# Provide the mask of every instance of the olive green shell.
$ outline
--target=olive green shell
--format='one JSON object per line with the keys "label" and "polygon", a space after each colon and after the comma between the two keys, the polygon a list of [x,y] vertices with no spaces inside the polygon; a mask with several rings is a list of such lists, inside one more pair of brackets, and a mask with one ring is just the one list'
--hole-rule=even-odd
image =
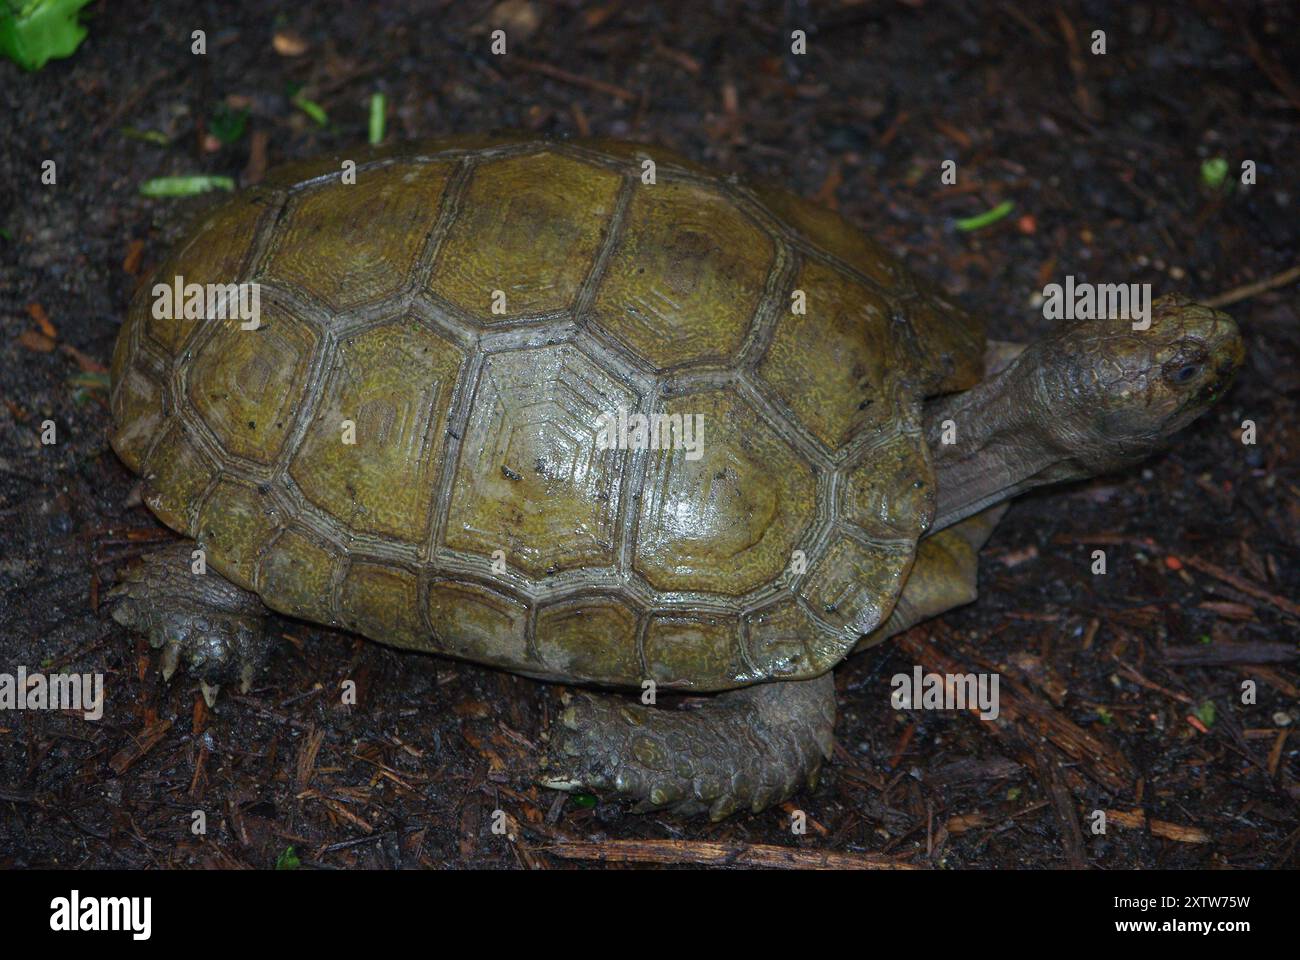
{"label": "olive green shell", "polygon": [[[835,214],[782,191],[745,187],[661,149],[612,142],[476,136],[355,155],[355,184],[342,183],[342,156],[292,166],[212,209],[136,295],[112,361],[113,448],[144,479],[145,503],[167,526],[202,543],[211,566],[279,611],[408,648],[452,654],[544,678],[710,690],[824,673],[891,612],[933,513],[934,483],[918,410],[923,397],[968,387],[980,378],[984,331]],[[186,283],[259,282],[262,324],[251,332],[225,320],[155,320],[151,287],[181,275]],[[692,461],[680,450],[604,449],[596,442],[598,416],[620,409],[704,415],[703,456]],[[355,444],[343,442],[345,420],[355,424]]]}

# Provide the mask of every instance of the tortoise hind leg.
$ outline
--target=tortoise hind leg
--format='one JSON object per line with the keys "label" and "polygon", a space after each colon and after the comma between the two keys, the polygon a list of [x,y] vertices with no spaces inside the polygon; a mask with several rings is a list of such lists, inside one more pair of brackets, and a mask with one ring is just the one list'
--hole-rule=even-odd
{"label": "tortoise hind leg", "polygon": [[830,672],[812,680],[766,683],[716,695],[695,711],[669,710],[628,703],[612,695],[580,694],[572,699],[550,732],[551,744],[543,764],[543,784],[560,790],[607,789],[637,800],[637,813],[668,806],[684,816],[706,811],[716,821],[744,806],[757,812],[792,795],[805,782],[814,783],[822,761],[830,755],[835,714],[834,680]]}
{"label": "tortoise hind leg", "polygon": [[267,610],[256,595],[233,584],[209,568],[202,575],[191,572],[193,543],[186,541],[167,545],[145,555],[140,564],[127,572],[109,594],[114,619],[130,629],[145,634],[153,648],[163,648],[160,668],[165,680],[169,680],[183,656],[190,672],[198,677],[205,699],[211,707],[221,686],[237,681],[245,693],[265,661],[269,644],[264,630]]}

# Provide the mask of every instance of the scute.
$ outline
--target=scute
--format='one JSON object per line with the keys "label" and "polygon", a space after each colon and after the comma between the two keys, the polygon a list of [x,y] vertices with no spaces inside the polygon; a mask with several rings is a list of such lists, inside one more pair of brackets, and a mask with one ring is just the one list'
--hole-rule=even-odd
{"label": "scute", "polygon": [[226,578],[246,589],[256,589],[256,571],[262,550],[274,537],[282,525],[283,515],[269,498],[243,483],[222,477],[209,492],[202,504],[197,521],[196,539],[211,555]]}
{"label": "scute", "polygon": [[[322,396],[303,440],[291,459],[289,473],[307,498],[350,530],[419,543],[427,536],[433,505],[433,492],[445,445],[447,408],[466,354],[454,343],[408,317],[352,334],[337,344]],[[346,423],[352,426],[351,444],[342,440]]]}
{"label": "scute", "polygon": [[540,658],[554,675],[594,682],[625,683],[642,675],[637,639],[638,616],[625,603],[613,598],[589,599],[585,598],[558,603],[542,609],[538,614],[537,647]]}
{"label": "scute", "polygon": [[[968,386],[982,374],[983,328],[834,214],[780,190],[749,190],[667,150],[633,144],[474,135],[356,153],[356,185],[338,182],[343,157],[322,158],[270,173],[264,184],[211,209],[133,300],[112,361],[113,446],[144,479],[144,502],[168,526],[200,542],[213,568],[284,613],[355,630],[375,640],[492,663],[536,677],[706,691],[825,672],[892,610],[933,512],[933,473],[917,423],[923,397]],[[250,332],[231,322],[154,320],[151,287],[177,275],[198,283],[264,282],[261,328]],[[598,446],[599,417],[620,411],[704,417],[702,452]],[[506,292],[507,314],[491,313],[493,289]],[[656,183],[642,182],[645,158],[656,160]],[[805,292],[807,313],[791,311],[794,291]],[[343,443],[344,420],[355,425],[355,445]],[[498,550],[506,555],[505,575],[491,568]]]}
{"label": "scute", "polygon": [[137,472],[141,472],[143,460],[163,427],[164,396],[160,378],[152,366],[149,355],[142,350],[132,351],[129,337],[120,338],[114,352],[110,375],[112,385],[111,406],[116,427],[111,438],[112,446],[128,467]]}
{"label": "scute", "polygon": [[175,254],[157,270],[151,282],[141,285],[133,299],[131,309],[133,316],[143,320],[145,335],[167,356],[177,355],[200,320],[194,316],[187,317],[173,298],[173,315],[161,318],[153,316],[154,287],[160,283],[174,288],[180,282],[183,296],[187,286],[196,284],[206,289],[208,284],[223,285],[242,281],[257,233],[257,227],[269,203],[267,195],[261,191],[253,190],[208,212],[191,240],[182,243]]}
{"label": "scute", "polygon": [[806,312],[783,311],[779,317],[773,339],[757,370],[759,378],[827,448],[839,449],[857,432],[887,421],[895,412],[886,382],[907,374],[906,358],[899,356],[889,303],[860,282],[817,261],[807,259],[795,279],[793,289],[804,292]]}
{"label": "scute", "polygon": [[859,463],[849,469],[842,490],[841,515],[846,522],[855,525],[868,539],[893,540],[914,538],[929,529],[935,510],[935,490],[924,454],[924,443],[917,424],[912,423],[912,429],[893,432],[861,453]]}
{"label": "scute", "polygon": [[752,191],[766,208],[817,247],[836,257],[873,280],[883,293],[897,292],[908,276],[897,262],[853,225],[833,211],[813,203],[785,190],[757,184]]}
{"label": "scute", "polygon": [[825,627],[810,616],[805,605],[796,598],[785,598],[751,612],[745,618],[744,626],[748,656],[760,676],[793,679],[816,676],[836,663],[842,656],[831,658],[816,655],[810,644],[829,635]]}
{"label": "scute", "polygon": [[527,633],[528,609],[524,603],[501,592],[477,583],[439,580],[430,584],[428,590],[427,611],[434,638],[421,648],[463,657],[481,662],[489,661],[522,670],[536,670],[539,666],[529,654]]}
{"label": "scute", "polygon": [[405,286],[437,217],[441,200],[453,167],[448,163],[414,163],[398,161],[388,166],[359,170],[353,185],[336,178],[314,184],[292,198],[277,228],[259,280],[289,284],[319,299],[335,310],[354,308],[392,296]]}
{"label": "scute", "polygon": [[292,426],[296,408],[305,389],[308,369],[319,336],[312,327],[274,303],[263,304],[261,323],[256,330],[243,330],[237,321],[214,321],[211,336],[199,345],[191,361],[183,366],[188,382],[188,399],[226,452],[267,466],[274,463]]}
{"label": "scute", "polygon": [[210,461],[193,440],[192,435],[179,417],[174,417],[145,460],[142,471],[144,479],[144,503],[164,524],[187,536],[196,537],[197,511],[203,495],[217,470],[217,465]]}
{"label": "scute", "polygon": [[322,623],[330,623],[334,618],[332,603],[334,573],[340,557],[335,549],[323,546],[305,530],[291,527],[283,530],[265,552],[258,570],[256,590],[274,608],[286,614]]}
{"label": "scute", "polygon": [[968,389],[982,377],[985,330],[982,321],[943,298],[932,284],[907,270],[881,247],[839,214],[777,187],[759,185],[752,190],[757,199],[814,249],[830,254],[874,283],[879,294],[890,299],[907,319],[916,352],[905,363],[914,368],[909,375],[919,393],[930,395]]}
{"label": "scute", "polygon": [[791,562],[792,552],[811,521],[816,507],[816,478],[812,467],[732,390],[720,390],[672,398],[663,403],[662,412],[670,417],[702,417],[703,430],[698,459],[689,459],[683,448],[652,450],[642,493],[640,517],[635,536],[635,568],[658,590],[702,591],[735,597],[777,579]]}
{"label": "scute", "polygon": [[339,614],[342,625],[365,636],[379,637],[396,646],[417,649],[425,633],[421,623],[418,579],[412,572],[390,564],[378,562],[353,562],[349,566],[339,592]]}
{"label": "scute", "polygon": [[614,565],[621,497],[620,479],[629,459],[628,450],[599,447],[600,417],[638,406],[638,396],[569,344],[493,354],[488,357],[480,377],[460,450],[451,497],[445,544],[450,548],[489,557],[504,549],[508,562],[536,579],[563,569]]}
{"label": "scute", "polygon": [[622,234],[599,287],[593,307],[593,322],[659,369],[709,361],[720,363],[733,360],[748,332],[775,257],[774,241],[719,191],[693,183],[667,182],[639,186],[631,199]]}
{"label": "scute", "polygon": [[668,614],[659,614],[651,617],[644,641],[645,660],[649,678],[667,688],[711,687],[717,685],[727,685],[748,671],[742,655],[743,646],[739,619],[732,617]]}
{"label": "scute", "polygon": [[889,613],[910,569],[916,542],[903,539],[892,542],[865,542],[841,533],[813,566],[798,592],[815,619],[825,624],[845,642],[844,651],[850,649],[860,636],[870,633]]}
{"label": "scute", "polygon": [[[461,210],[442,243],[427,288],[485,324],[571,309],[593,263],[612,217],[622,178],[608,170],[553,153],[539,153],[488,160],[475,165],[461,204]],[[493,313],[493,292],[499,288],[505,296],[505,313]]]}

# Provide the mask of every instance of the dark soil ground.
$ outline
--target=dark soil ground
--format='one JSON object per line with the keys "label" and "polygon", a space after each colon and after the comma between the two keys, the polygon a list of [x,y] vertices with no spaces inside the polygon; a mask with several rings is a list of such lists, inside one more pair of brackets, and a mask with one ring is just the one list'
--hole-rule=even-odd
{"label": "dark soil ground", "polygon": [[[157,654],[107,618],[97,599],[163,529],[131,496],[134,481],[109,448],[104,372],[130,293],[193,213],[219,198],[146,199],[137,185],[161,174],[208,173],[253,179],[269,164],[364,143],[370,94],[386,93],[390,140],[499,128],[621,137],[663,144],[727,170],[770,178],[838,209],[989,320],[994,337],[1028,339],[1050,327],[1033,297],[1047,281],[1142,282],[1208,299],[1282,274],[1300,262],[1300,10],[1286,3],[869,3],[569,2],[333,4],[92,3],[79,52],[32,75],[0,62],[0,668],[105,673],[108,704],[100,722],[55,712],[0,712],[0,866],[274,866],[280,858],[323,867],[553,867],[616,860],[683,862],[887,863],[937,867],[1296,867],[1300,833],[1296,663],[1300,320],[1295,279],[1231,303],[1249,344],[1249,364],[1227,397],[1162,456],[1131,472],[1018,502],[983,556],[980,601],[852,660],[839,671],[838,747],[819,784],[782,808],[712,824],[631,814],[622,803],[567,800],[532,785],[542,730],[558,704],[558,690],[483,667],[397,651],[286,619],[270,667],[248,696],[226,695],[210,713],[189,678],[157,679]],[[934,671],[1000,670],[1004,716],[992,724],[960,712],[895,712],[888,678],[919,663]],[[1009,200],[1015,211],[992,226],[962,231],[954,223]],[[1202,163],[1227,160],[1229,189],[1207,185]],[[500,24],[512,39],[508,57],[488,54],[488,31]],[[324,127],[293,103],[295,90],[328,112]],[[342,680],[357,681],[358,706],[337,705]],[[788,54],[794,28],[808,31],[807,56]],[[940,184],[939,164],[957,161],[959,185]],[[57,161],[57,185],[40,185],[42,160]],[[190,55],[194,29],[207,30],[207,56]],[[1244,160],[1255,162],[1256,184],[1234,183]],[[807,834],[791,834],[791,811],[807,811]],[[1090,574],[1094,549],[1107,551],[1108,573]],[[236,138],[227,117],[248,109],[247,129]],[[57,444],[38,442],[44,420],[57,424]],[[1088,52],[1095,29],[1105,30],[1106,55]],[[1257,424],[1257,444],[1241,443],[1242,420]],[[191,832],[193,810],[206,812],[207,835]],[[1108,811],[1106,833],[1091,832],[1095,810]]]}

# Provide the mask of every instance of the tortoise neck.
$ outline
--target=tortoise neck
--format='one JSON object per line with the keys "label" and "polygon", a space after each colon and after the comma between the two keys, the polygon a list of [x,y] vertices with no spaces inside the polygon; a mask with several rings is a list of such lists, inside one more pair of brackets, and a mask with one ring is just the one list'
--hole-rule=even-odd
{"label": "tortoise neck", "polygon": [[1047,407],[1036,368],[1036,350],[1029,348],[999,373],[967,391],[934,401],[926,410],[926,437],[931,450],[937,486],[936,517],[928,533],[933,534],[995,504],[1042,485],[1082,478],[1093,473],[1054,441],[1042,418]]}

